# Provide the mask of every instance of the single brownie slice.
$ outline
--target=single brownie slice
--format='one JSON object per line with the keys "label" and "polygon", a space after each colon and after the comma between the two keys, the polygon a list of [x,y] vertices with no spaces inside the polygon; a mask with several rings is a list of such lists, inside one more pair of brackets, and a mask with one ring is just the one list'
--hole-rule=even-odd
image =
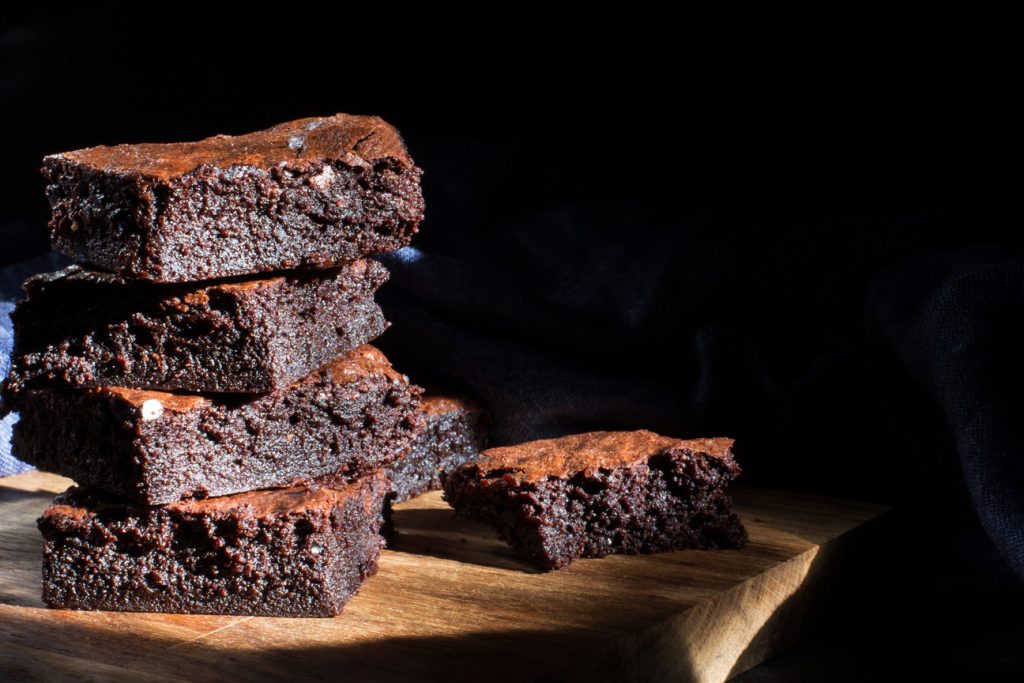
{"label": "single brownie slice", "polygon": [[311,617],[336,615],[375,570],[382,545],[382,507],[387,489],[386,478],[380,472],[340,488],[300,487],[249,492],[198,501],[187,501],[156,507],[137,505],[75,487],[58,497],[37,522],[45,540],[43,555],[43,599],[50,607],[97,610]]}
{"label": "single brownie slice", "polygon": [[339,269],[295,272],[275,277],[214,284],[157,284],[122,278],[74,266],[63,271],[36,276],[24,282],[27,298],[18,304],[12,317],[17,331],[9,382],[18,386],[105,386],[205,392],[267,392],[286,386],[339,355],[378,337],[387,325],[372,295],[387,278],[387,270],[374,260],[357,260]]}
{"label": "single brownie slice", "polygon": [[420,185],[421,170],[414,165],[397,131],[378,117],[338,114],[328,117],[302,119],[241,136],[218,135],[198,142],[101,146],[44,157],[42,170],[53,215],[50,224],[54,249],[82,263],[128,276],[168,282],[197,280],[284,269],[331,266],[372,253],[389,252],[406,245],[417,230],[424,208]]}
{"label": "single brownie slice", "polygon": [[37,467],[73,478],[77,484],[151,505],[305,482],[328,473],[352,480],[389,463],[409,448],[423,426],[419,408],[421,389],[409,384],[374,346],[362,346],[282,390],[258,396],[221,396],[217,398],[107,387],[74,390],[25,389],[6,396],[9,407],[21,412],[12,438],[13,455]]}
{"label": "single brownie slice", "polygon": [[582,557],[660,552],[688,548],[738,548],[745,544],[746,532],[737,516],[731,510],[731,500],[723,493],[726,486],[740,471],[731,454],[732,439],[677,440],[641,430],[632,432],[593,432],[487,450],[476,463],[466,464],[444,479],[445,497],[458,513],[493,525],[501,537],[541,568],[558,569]]}
{"label": "single brownie slice", "polygon": [[478,457],[486,444],[486,412],[477,402],[466,399],[436,395],[424,397],[421,409],[425,419],[425,427],[411,449],[403,456],[394,461],[386,468],[392,482],[392,502],[398,503],[432,490],[441,489],[441,476]]}

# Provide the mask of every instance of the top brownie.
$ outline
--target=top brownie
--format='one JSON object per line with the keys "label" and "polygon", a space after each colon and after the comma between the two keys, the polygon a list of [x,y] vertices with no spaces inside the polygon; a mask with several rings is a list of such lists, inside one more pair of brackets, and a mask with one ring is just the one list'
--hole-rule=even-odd
{"label": "top brownie", "polygon": [[302,267],[329,267],[369,254],[395,250],[406,245],[417,230],[424,208],[419,182],[422,171],[414,165],[397,131],[378,117],[338,114],[328,117],[302,119],[241,136],[218,135],[198,142],[101,146],[44,157],[42,170],[52,211],[51,226],[53,248],[77,261],[126,276],[168,282],[197,280]]}

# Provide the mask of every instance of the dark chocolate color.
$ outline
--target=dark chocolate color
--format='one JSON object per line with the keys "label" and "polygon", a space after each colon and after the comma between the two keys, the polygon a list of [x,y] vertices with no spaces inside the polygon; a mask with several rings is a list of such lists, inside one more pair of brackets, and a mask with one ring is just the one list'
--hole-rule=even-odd
{"label": "dark chocolate color", "polygon": [[219,496],[254,489],[295,484],[333,473],[346,480],[363,475],[392,461],[410,447],[423,425],[418,408],[421,390],[392,369],[384,355],[366,344],[282,390],[258,396],[210,397],[107,387],[74,390],[26,389],[6,397],[11,407],[22,413],[14,431],[12,446],[15,456],[38,467],[73,478],[78,484],[147,504],[171,503],[185,497]]}
{"label": "dark chocolate color", "polygon": [[101,146],[45,157],[42,170],[52,211],[51,226],[53,248],[82,263],[127,276],[167,282],[188,281],[303,267],[329,267],[373,253],[389,252],[406,245],[417,230],[425,209],[419,183],[421,172],[411,160],[396,130],[378,117],[338,114],[329,117],[301,119],[242,136],[215,136],[198,142]]}
{"label": "dark chocolate color", "polygon": [[732,456],[730,439],[677,440],[640,430],[635,432],[595,432],[539,441],[485,451],[475,463],[466,464],[444,478],[445,497],[459,514],[492,524],[501,537],[539,567],[550,570],[564,567],[581,557],[660,552],[688,548],[738,548],[746,543],[746,532],[737,516],[731,510],[731,500],[724,494],[725,487],[740,471]]}
{"label": "dark chocolate color", "polygon": [[133,505],[98,493],[73,488],[57,498],[38,522],[45,541],[43,556],[43,599],[50,607],[97,610],[311,617],[337,615],[366,579],[375,572],[381,546],[382,505],[387,489],[386,478],[380,472],[338,489],[307,487],[262,491],[156,507]]}
{"label": "dark chocolate color", "polygon": [[440,489],[443,474],[475,459],[486,446],[487,415],[482,406],[471,400],[447,396],[429,395],[423,398],[421,410],[425,419],[425,427],[409,451],[385,468],[392,481],[392,502],[399,503],[432,490]]}
{"label": "dark chocolate color", "polygon": [[13,312],[16,336],[9,382],[17,387],[58,385],[95,387],[108,385],[135,388],[208,392],[265,392],[283,388],[343,353],[375,339],[387,325],[372,295],[387,278],[387,270],[374,260],[358,260],[339,269],[291,273],[275,277],[214,284],[157,284],[130,280],[76,267],[31,278],[24,284],[27,296]]}

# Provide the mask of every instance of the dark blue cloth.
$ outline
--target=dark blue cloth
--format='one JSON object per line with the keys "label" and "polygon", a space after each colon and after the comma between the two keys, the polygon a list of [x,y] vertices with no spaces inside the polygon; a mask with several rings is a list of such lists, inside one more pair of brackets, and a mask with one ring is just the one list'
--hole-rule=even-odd
{"label": "dark blue cloth", "polygon": [[[10,414],[0,419],[0,476],[12,474],[27,470],[28,466],[14,458],[11,454],[10,443],[12,427],[17,420],[17,414]],[[9,314],[13,307],[13,302],[0,300],[0,377],[5,376],[9,370],[11,346],[13,342],[11,324]]]}
{"label": "dark blue cloth", "polygon": [[927,398],[943,413],[945,432],[958,451],[971,501],[985,530],[1018,575],[1024,577],[1024,352],[1024,258],[995,249],[974,249],[955,253],[912,259],[880,277],[869,294],[868,315]]}

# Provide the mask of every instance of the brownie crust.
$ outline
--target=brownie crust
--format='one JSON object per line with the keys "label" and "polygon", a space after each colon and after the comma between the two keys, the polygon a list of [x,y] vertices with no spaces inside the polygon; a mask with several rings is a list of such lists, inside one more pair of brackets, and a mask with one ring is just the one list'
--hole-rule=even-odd
{"label": "brownie crust", "polygon": [[66,609],[310,617],[336,615],[375,570],[381,547],[382,508],[387,488],[386,478],[379,473],[337,489],[306,487],[251,492],[200,501],[187,501],[159,507],[140,506],[86,490],[72,488],[54,501],[37,523],[45,539],[43,558],[43,600],[48,606]]}
{"label": "brownie crust", "polygon": [[366,344],[282,390],[258,396],[210,397],[109,387],[76,390],[25,389],[7,397],[8,405],[22,414],[14,430],[12,449],[17,457],[36,466],[74,479],[79,485],[151,505],[301,483],[329,473],[351,481],[389,463],[410,447],[423,426],[419,409],[421,389],[409,384],[376,348]]}
{"label": "brownie crust", "polygon": [[641,430],[634,432],[593,432],[484,451],[476,462],[462,466],[444,479],[445,498],[461,515],[491,524],[501,537],[541,569],[563,568],[578,558],[660,552],[691,548],[736,548],[744,546],[747,536],[739,519],[733,512],[724,488],[741,472],[731,454],[732,439],[677,440]]}
{"label": "brownie crust", "polygon": [[357,260],[339,269],[290,273],[275,277],[209,284],[158,284],[130,280],[73,266],[63,271],[32,277],[24,283],[27,296],[12,313],[17,333],[9,378],[12,388],[51,386],[106,386],[203,392],[270,392],[285,387],[334,358],[376,338],[388,325],[372,295],[387,278],[387,270],[374,260]]}
{"label": "brownie crust", "polygon": [[470,399],[439,395],[428,395],[423,398],[421,410],[425,424],[423,431],[406,454],[392,462],[386,469],[392,483],[392,502],[399,503],[427,492],[441,489],[441,479],[444,474],[476,459],[486,446],[488,419],[487,413],[480,404]]}
{"label": "brownie crust", "polygon": [[76,261],[126,276],[166,282],[190,281],[286,269],[332,266],[370,254],[392,251],[407,245],[422,219],[424,207],[420,184],[421,170],[414,165],[397,131],[378,117],[337,114],[329,117],[300,119],[241,136],[218,135],[198,142],[101,146],[44,157],[42,168],[52,213],[50,224],[53,248]]}

